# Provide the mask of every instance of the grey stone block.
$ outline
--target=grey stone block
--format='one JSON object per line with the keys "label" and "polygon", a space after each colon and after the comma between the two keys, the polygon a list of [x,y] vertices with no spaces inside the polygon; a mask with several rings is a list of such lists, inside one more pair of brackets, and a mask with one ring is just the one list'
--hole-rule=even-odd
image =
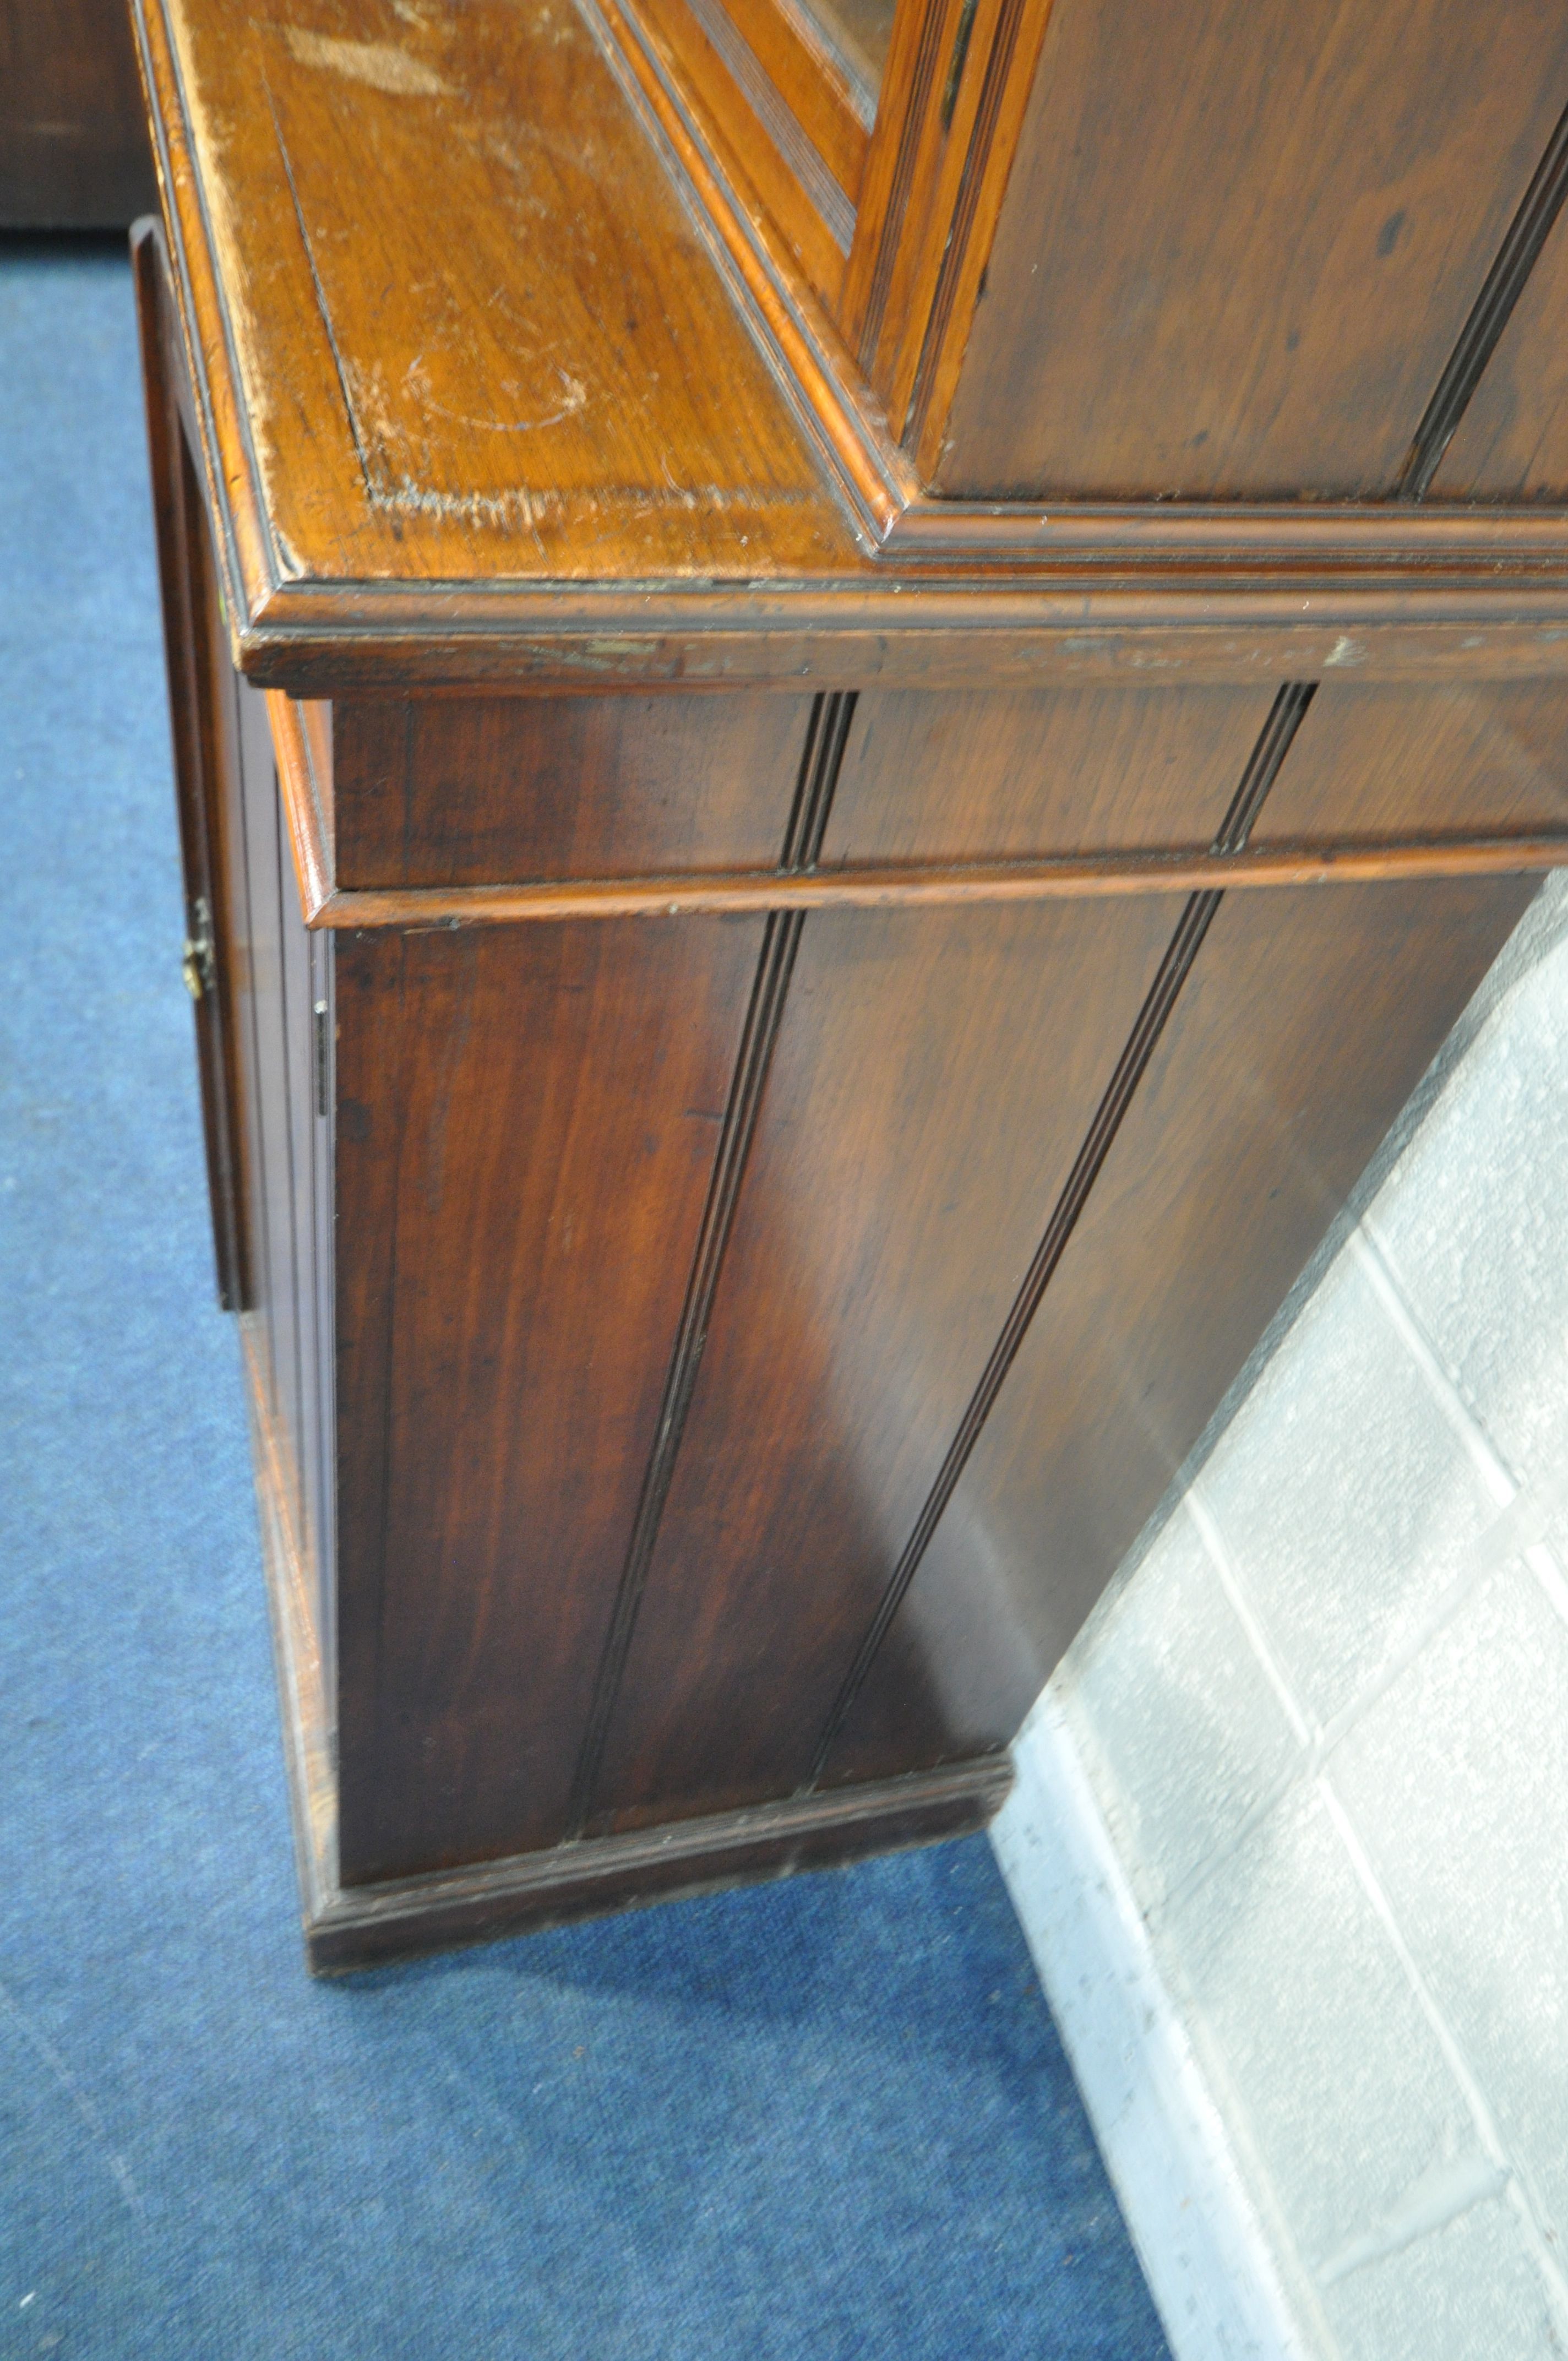
{"label": "grey stone block", "polygon": [[1474,2128],[1439,2045],[1313,1784],[1298,1788],[1170,1913],[1160,1938],[1201,2014],[1207,2056],[1220,2070],[1216,2097],[1264,2168],[1307,2270],[1314,2271],[1383,2216],[1439,2153],[1459,2153],[1474,2143]]}
{"label": "grey stone block", "polygon": [[1488,2102],[1502,2135],[1568,2257],[1568,1631],[1522,1565],[1495,1575],[1334,1752],[1329,1773],[1369,1852],[1405,1940]]}
{"label": "grey stone block", "polygon": [[1524,2238],[1519,2218],[1507,2198],[1494,2198],[1463,2213],[1458,2219],[1324,2290],[1321,2301],[1345,2361],[1558,2361],[1563,2352],[1544,2286]]}
{"label": "grey stone block", "polygon": [[1100,1762],[1109,1770],[1127,1840],[1138,1855],[1140,1893],[1161,1901],[1235,1838],[1252,1813],[1277,1793],[1301,1752],[1190,1519],[1179,1512],[1164,1529],[1133,1582],[1069,1657],[1061,1687],[1071,1716],[1090,1726]]}
{"label": "grey stone block", "polygon": [[[1568,942],[1558,943],[1509,995],[1459,1069],[1376,1200],[1368,1222],[1461,1389],[1517,1477],[1533,1488],[1561,1486],[1568,1474]],[[1556,1506],[1551,1534],[1560,1555],[1568,1553],[1568,1505]]]}
{"label": "grey stone block", "polygon": [[1460,1437],[1354,1258],[1347,1252],[1336,1262],[1208,1463],[1200,1489],[1304,1708],[1322,1724],[1330,1721],[1395,1665],[1497,1510]]}

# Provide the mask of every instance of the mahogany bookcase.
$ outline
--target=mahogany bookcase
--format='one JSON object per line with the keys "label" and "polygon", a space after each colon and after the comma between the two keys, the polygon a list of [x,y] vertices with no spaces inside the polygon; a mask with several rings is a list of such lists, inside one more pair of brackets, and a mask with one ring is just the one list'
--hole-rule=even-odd
{"label": "mahogany bookcase", "polygon": [[162,204],[136,250],[219,1289],[244,1328],[311,1961],[326,1970],[976,1827],[1006,1792],[1009,1743],[1568,837],[1568,16],[1553,0],[136,0]]}

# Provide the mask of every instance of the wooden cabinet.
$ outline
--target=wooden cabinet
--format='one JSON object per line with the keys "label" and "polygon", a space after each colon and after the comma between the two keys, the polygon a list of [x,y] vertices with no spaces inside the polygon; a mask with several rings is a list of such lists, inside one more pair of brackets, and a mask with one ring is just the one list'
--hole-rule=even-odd
{"label": "wooden cabinet", "polygon": [[1041,1684],[1146,1521],[1548,868],[1568,859],[1568,550],[1558,468],[1568,28],[1544,0],[1127,11],[1118,0],[473,0],[473,5],[137,0],[164,209],[137,246],[219,1290],[244,1323],[312,1960],[327,1969],[979,1826],[1006,1791],[1008,1743]]}

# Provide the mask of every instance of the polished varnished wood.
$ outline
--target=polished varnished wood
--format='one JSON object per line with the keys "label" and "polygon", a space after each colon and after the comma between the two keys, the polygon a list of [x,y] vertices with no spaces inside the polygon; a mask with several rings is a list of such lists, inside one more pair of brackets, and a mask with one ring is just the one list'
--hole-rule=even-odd
{"label": "polished varnished wood", "polygon": [[822,1767],[828,1784],[976,1753],[1004,1744],[1168,1484],[1409,1092],[1528,902],[1530,887],[1513,882],[1227,897],[1221,906],[1055,1275],[875,1661]]}
{"label": "polished varnished wood", "polygon": [[659,59],[679,76],[733,182],[764,217],[777,223],[810,288],[831,312],[839,302],[865,160],[867,136],[840,78],[825,74],[804,56],[786,19],[763,0],[733,11],[718,0],[641,0],[641,23]]}
{"label": "polished varnished wood", "polygon": [[248,1320],[280,1471],[280,1505],[306,1574],[320,1642],[330,1662],[336,1612],[334,1565],[335,1437],[327,1432],[332,1395],[330,1283],[332,1175],[328,1160],[327,1115],[318,1089],[315,1004],[331,996],[330,959],[304,929],[274,784],[272,751],[261,697],[229,674],[217,704],[218,794],[229,866],[225,956],[235,981],[238,1082],[245,1130],[246,1221],[254,1285]]}
{"label": "polished varnished wood", "polygon": [[[1310,676],[1328,663],[1472,669],[1478,631],[1497,658],[1530,671],[1568,665],[1562,620],[1568,537],[1554,511],[1458,513],[1445,501],[1209,514],[1168,503],[1062,511],[927,498],[843,337],[730,203],[676,102],[608,1],[604,24],[491,1],[415,26],[385,4],[319,6],[308,24],[275,0],[236,20],[199,0],[137,0],[202,460],[220,500],[218,544],[233,648],[252,675],[307,695],[431,680],[782,681],[852,688],[879,676],[970,684],[1173,664],[1194,677]],[[568,159],[527,129],[565,107],[576,127]],[[1423,591],[1466,586],[1445,608],[1387,570],[1419,555]],[[507,324],[548,316],[548,350]],[[994,555],[1011,573],[1005,593],[977,564]],[[704,241],[692,205],[722,233]]]}
{"label": "polished varnished wood", "polygon": [[1428,498],[1434,502],[1518,501],[1561,503],[1568,498],[1568,346],[1562,324],[1568,316],[1568,225],[1560,214],[1431,483]]}
{"label": "polished varnished wood", "polygon": [[283,1506],[286,1491],[276,1433],[263,1407],[253,1358],[250,1395],[264,1561],[267,1571],[308,1961],[314,1973],[331,1975],[433,1949],[754,1880],[981,1828],[1008,1792],[1011,1766],[998,1756],[849,1790],[831,1791],[657,1831],[586,1842],[363,1886],[344,1886],[339,1874],[334,1727],[327,1673],[317,1641],[306,1580]]}
{"label": "polished varnished wood", "polygon": [[219,1301],[226,1311],[244,1311],[253,1299],[240,1097],[233,960],[229,946],[230,889],[221,813],[212,790],[220,774],[215,739],[227,671],[223,635],[214,636],[216,598],[201,497],[175,399],[180,362],[170,343],[173,326],[163,296],[155,240],[146,225],[134,243],[152,490],[155,506],[184,895],[186,976],[195,1003],[198,1061]]}
{"label": "polished varnished wood", "polygon": [[1412,692],[1336,682],[1321,687],[1301,724],[1290,758],[1255,829],[1253,843],[1365,843],[1425,836],[1434,840],[1568,831],[1568,694],[1553,684],[1479,684]]}
{"label": "polished varnished wood", "polygon": [[127,9],[120,0],[0,0],[0,228],[122,229],[155,200],[153,168]]}
{"label": "polished varnished wood", "polygon": [[[813,395],[872,528],[889,547],[1069,555],[1123,538],[1104,500],[1158,500],[1165,546],[1234,563],[1234,546],[1204,512],[1217,500],[1275,507],[1281,555],[1294,540],[1288,503],[1335,500],[1334,544],[1349,556],[1377,544],[1435,551],[1443,533],[1418,507],[1529,280],[1561,201],[1568,158],[1558,33],[1541,5],[1507,10],[1496,40],[1460,7],[1419,4],[1398,16],[1343,4],[1292,21],[1283,38],[1255,20],[1166,21],[1152,42],[1091,0],[911,1],[898,12],[841,300],[814,318],[822,273],[797,287],[795,309],[827,380]],[[735,129],[723,106],[693,96],[667,51],[648,93],[747,270],[786,348],[765,265],[790,279],[790,213],[733,188]],[[1299,294],[1270,357],[1278,289],[1251,277],[1287,226]],[[1020,472],[1031,401],[1071,458]],[[1224,459],[1226,426],[1244,408],[1251,432],[1269,419],[1267,445]],[[966,475],[975,432],[989,433],[1014,474]],[[1063,425],[1059,386],[1036,365],[1041,342],[1054,369],[1068,367],[1085,410]],[[1133,434],[1150,447],[1115,453],[1100,491],[1081,458]],[[930,502],[902,479],[889,432],[943,499]],[[1387,420],[1377,452],[1354,459],[1368,417]],[[1080,510],[1075,520],[1030,509],[1043,489]],[[1039,280],[1040,208],[1047,209],[1052,276]],[[1366,215],[1388,189],[1400,200],[1369,231]],[[1160,141],[1142,137],[1156,104],[1169,127]],[[608,2],[610,24],[644,26],[641,16]],[[1426,277],[1442,271],[1443,306],[1427,302]],[[1380,518],[1357,507],[1370,490],[1389,500]],[[1477,537],[1510,533],[1496,512]],[[1195,400],[1206,417],[1179,423]]]}
{"label": "polished varnished wood", "polygon": [[[823,849],[824,869],[849,863],[918,863],[1210,845],[1271,707],[1273,684],[1210,690],[1055,689],[1026,693],[867,692],[860,697]],[[958,779],[970,783],[961,799],[952,792]]]}
{"label": "polished varnished wood", "polygon": [[[792,424],[789,410],[656,155],[641,138],[590,30],[569,7],[486,5],[410,19],[379,1],[298,7],[267,0],[243,15],[184,8],[146,15],[150,62],[179,93],[176,129],[206,148],[226,133],[226,173],[204,188],[261,511],[256,522],[279,578],[465,579],[481,575],[768,575],[849,553],[846,525]],[[530,127],[570,121],[569,141]]]}
{"label": "polished varnished wood", "polygon": [[867,174],[868,197],[845,293],[843,322],[872,387],[886,407],[891,430],[916,453],[945,419],[979,295],[1052,0],[924,0],[899,12],[888,89]]}
{"label": "polished varnished wood", "polygon": [[875,117],[878,65],[874,65],[869,48],[854,40],[843,17],[797,0],[729,0],[726,13],[772,81],[851,203],[859,198],[870,132]]}
{"label": "polished varnished wood", "polygon": [[1171,919],[1160,897],[1112,907],[817,916],[806,921],[740,1213],[594,1803],[605,1826],[726,1808],[791,1792],[806,1779],[817,1730],[1022,1273],[1163,949]]}
{"label": "polished varnished wood", "polygon": [[333,753],[336,875],[345,887],[477,885],[497,879],[575,878],[773,865],[784,842],[814,704],[809,696],[668,696],[342,700],[334,708]]}
{"label": "polished varnished wood", "polygon": [[218,1269],[244,1316],[310,1954],[325,1970],[978,1826],[1002,1795],[1017,1720],[1192,1448],[1546,868],[1567,864],[1568,522],[1522,444],[1549,445],[1568,38],[1541,1],[1401,0],[1132,20],[1120,0],[904,0],[880,60],[790,0],[485,0],[438,14],[380,0],[137,0],[164,206],[137,248]]}
{"label": "polished varnished wood", "polygon": [[655,1427],[762,936],[761,921],[715,919],[679,928],[600,926],[347,936],[337,941],[337,1392],[349,1415],[341,1433],[339,1614],[343,1877],[349,1883],[530,1849],[565,1835],[575,1763]]}
{"label": "polished varnished wood", "polygon": [[986,496],[1358,498],[1392,492],[1427,402],[1568,98],[1568,26],[1551,0],[1489,10],[1437,0],[1316,0],[1150,14],[1129,0],[1056,0],[970,346],[933,476],[943,490]]}

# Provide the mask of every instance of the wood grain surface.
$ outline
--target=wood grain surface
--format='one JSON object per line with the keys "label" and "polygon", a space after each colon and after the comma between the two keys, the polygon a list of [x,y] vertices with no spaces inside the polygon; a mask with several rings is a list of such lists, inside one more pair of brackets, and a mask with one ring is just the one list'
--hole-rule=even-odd
{"label": "wood grain surface", "polygon": [[137,245],[190,920],[211,901],[213,983],[197,1007],[221,1273],[246,1317],[315,1959],[328,1968],[979,1824],[1022,1714],[1165,1490],[1568,835],[1568,522],[1556,499],[1568,21],[1548,0],[1269,0],[1157,12],[1112,0],[908,0],[892,31],[877,113],[789,1],[593,0],[133,2],[152,103],[165,218]]}
{"label": "wood grain surface", "polygon": [[1562,503],[1568,497],[1568,224],[1560,214],[1428,490],[1429,502],[1517,501]]}
{"label": "wood grain surface", "polygon": [[861,695],[824,845],[824,866],[865,862],[925,863],[1211,844],[1270,706],[1273,683],[1233,689],[1057,690],[977,693],[874,691]]}
{"label": "wood grain surface", "polygon": [[337,700],[333,716],[336,879],[345,887],[469,885],[501,878],[569,878],[772,864],[784,840],[813,704],[809,696],[767,695]]}
{"label": "wood grain surface", "polygon": [[[667,72],[679,79],[686,104],[732,186],[778,228],[814,295],[831,312],[840,292],[865,156],[866,132],[848,109],[804,101],[800,82],[817,103],[828,96],[821,80],[782,43],[770,44],[772,72],[746,35],[766,37],[784,22],[770,6],[741,12],[748,32],[721,0],[636,0],[640,29]],[[778,86],[779,71],[785,72],[791,96]]]}
{"label": "wood grain surface", "polygon": [[1464,884],[1226,898],[989,1421],[825,1770],[829,1784],[988,1751],[1011,1734],[1148,1516],[1530,899],[1529,884]]}
{"label": "wood grain surface", "polygon": [[[1315,665],[1552,671],[1568,665],[1568,520],[1541,503],[1469,510],[1446,502],[1301,502],[1302,484],[1226,507],[1194,478],[1195,500],[1052,505],[927,496],[837,327],[730,191],[652,61],[608,0],[602,22],[489,0],[415,27],[384,1],[319,0],[302,16],[272,0],[237,19],[213,0],[135,0],[156,111],[167,230],[235,656],[251,675],[305,697],[428,682],[586,686],[761,682],[847,689],[882,679],[934,686],[1176,666],[1187,678],[1312,677]],[[1480,250],[1510,201],[1514,156],[1528,143],[1484,73],[1473,80],[1478,130],[1463,104],[1428,177],[1468,173],[1456,220]],[[942,369],[969,348],[1001,398],[1006,374],[965,324],[1014,318],[1025,347],[1038,324],[982,270],[984,190],[959,176],[963,265],[943,302]],[[1443,294],[1401,366],[1424,403],[1443,364],[1449,302],[1462,320],[1471,280],[1427,240]],[[972,34],[953,124],[990,122],[1001,26]],[[1125,367],[1113,349],[1114,402],[1094,394],[1096,433],[1072,432],[1078,459],[1107,450],[1129,388],[1169,372]],[[1387,406],[1364,371],[1347,450]],[[1496,71],[1529,49],[1529,7],[1508,15]],[[1376,269],[1419,278],[1401,227]],[[1022,87],[1027,29],[1018,27],[1007,105]],[[1207,324],[1192,328],[1203,356],[1227,348]],[[1284,166],[1273,221],[1296,204]],[[898,104],[896,39],[883,107]],[[569,117],[575,137],[565,151],[549,126]],[[1000,116],[988,155],[1009,153]],[[1246,416],[1276,415],[1269,390]]]}
{"label": "wood grain surface", "polygon": [[147,416],[184,898],[186,975],[195,984],[194,1015],[218,1299],[226,1311],[247,1310],[253,1299],[252,1252],[248,1225],[232,957],[229,950],[231,886],[214,741],[215,708],[226,697],[226,649],[211,636],[216,619],[211,553],[198,486],[174,393],[181,369],[150,224],[133,241],[133,263]]}
{"label": "wood grain surface", "polygon": [[762,576],[848,554],[853,544],[779,390],[668,177],[577,12],[550,0],[411,16],[383,0],[263,0],[242,15],[189,0],[169,7],[170,61],[197,156],[259,493],[279,578],[466,578],[496,576]]}
{"label": "wood grain surface", "polygon": [[1290,756],[1254,833],[1253,843],[1368,843],[1398,839],[1460,840],[1568,830],[1568,693],[1552,684],[1478,684],[1410,691],[1336,682],[1321,686],[1301,725]]}
{"label": "wood grain surface", "polygon": [[565,1833],[576,1760],[649,1454],[761,938],[761,921],[718,920],[651,930],[632,925],[345,937],[336,949],[337,1389],[340,1466],[339,1615],[343,1880],[350,1884],[550,1844]]}
{"label": "wood grain surface", "polygon": [[817,1730],[1003,1316],[1171,930],[1171,906],[1152,898],[1130,906],[818,916],[806,923],[707,1344],[606,1751],[595,1828],[719,1809],[792,1791],[806,1775]]}
{"label": "wood grain surface", "polygon": [[1462,0],[1215,0],[1201,11],[1148,11],[1133,0],[1057,0],[935,480],[940,490],[982,496],[1360,498],[1391,491],[1431,392],[1568,97],[1568,23],[1551,0],[1485,10]]}

